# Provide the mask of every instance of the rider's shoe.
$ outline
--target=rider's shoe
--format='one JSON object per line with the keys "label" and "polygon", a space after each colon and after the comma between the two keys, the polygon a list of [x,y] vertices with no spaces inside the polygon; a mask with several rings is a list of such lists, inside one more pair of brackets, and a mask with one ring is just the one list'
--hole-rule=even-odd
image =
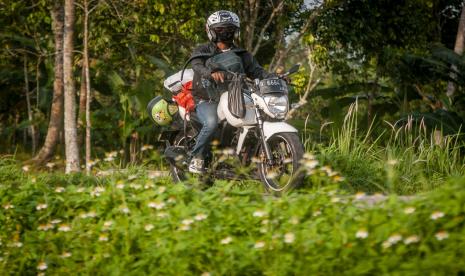
{"label": "rider's shoe", "polygon": [[188,170],[189,170],[189,172],[197,174],[200,174],[204,172],[204,160],[202,159],[196,158],[192,158],[191,162],[190,162]]}

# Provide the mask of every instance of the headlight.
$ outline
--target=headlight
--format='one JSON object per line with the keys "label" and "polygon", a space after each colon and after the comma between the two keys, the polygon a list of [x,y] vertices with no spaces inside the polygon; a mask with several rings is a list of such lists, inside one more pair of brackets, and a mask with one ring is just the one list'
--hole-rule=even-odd
{"label": "headlight", "polygon": [[266,103],[271,113],[275,114],[276,117],[280,119],[284,118],[288,111],[288,97],[286,96],[278,96],[280,97],[274,96],[264,96],[265,103]]}

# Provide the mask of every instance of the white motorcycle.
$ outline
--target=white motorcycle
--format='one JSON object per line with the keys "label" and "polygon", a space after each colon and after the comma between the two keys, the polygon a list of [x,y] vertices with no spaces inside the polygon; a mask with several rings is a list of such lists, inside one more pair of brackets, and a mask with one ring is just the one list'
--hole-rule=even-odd
{"label": "white motorcycle", "polygon": [[[304,174],[299,168],[304,152],[304,148],[298,134],[298,130],[284,121],[289,108],[287,83],[281,78],[258,80],[248,80],[243,77],[243,98],[245,110],[242,117],[238,118],[231,113],[228,103],[229,92],[225,92],[221,95],[217,111],[220,123],[214,139],[212,154],[206,161],[206,173],[202,176],[210,179],[235,179],[249,177],[260,179],[268,192],[280,194],[302,185]],[[195,145],[196,137],[202,126],[196,117],[195,112],[186,115],[185,108],[179,107],[179,114],[171,125],[171,129],[163,131],[160,138],[166,142],[165,156],[171,167],[171,174],[175,182],[186,180],[188,172],[188,154]],[[289,75],[298,71],[300,65],[294,65],[284,76]],[[253,168],[248,170],[243,168]]]}

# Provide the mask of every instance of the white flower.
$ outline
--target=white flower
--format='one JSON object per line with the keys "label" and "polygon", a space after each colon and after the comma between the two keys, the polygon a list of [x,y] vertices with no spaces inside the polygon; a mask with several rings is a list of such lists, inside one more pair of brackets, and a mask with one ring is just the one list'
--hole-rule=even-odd
{"label": "white flower", "polygon": [[263,217],[267,214],[265,212],[261,210],[258,210],[254,212],[253,215],[255,217]]}
{"label": "white flower", "polygon": [[103,161],[110,162],[112,161],[116,158],[109,156],[103,159],[105,160]]}
{"label": "white flower", "polygon": [[190,225],[182,225],[180,228],[180,230],[185,231],[187,231],[191,229]]}
{"label": "white flower", "polygon": [[56,193],[61,193],[65,191],[65,188],[60,186],[58,187],[56,187],[55,190]]}
{"label": "white flower", "polygon": [[50,169],[53,169],[51,168],[55,167],[55,163],[51,162],[47,162],[49,163],[46,163],[46,167]]}
{"label": "white flower", "polygon": [[72,253],[68,252],[63,252],[60,257],[64,258],[68,258],[72,256]]}
{"label": "white flower", "polygon": [[387,164],[391,166],[394,166],[398,164],[398,160],[391,159],[387,161]]}
{"label": "white flower", "polygon": [[316,160],[305,160],[303,163],[304,166],[309,170],[313,169],[320,163]]}
{"label": "white flower", "polygon": [[205,220],[208,216],[206,214],[200,213],[202,214],[197,214],[194,218],[195,220],[200,221]]}
{"label": "white flower", "polygon": [[103,234],[101,235],[100,235],[98,240],[104,242],[108,241],[108,236],[104,234]]}
{"label": "white flower", "polygon": [[55,219],[50,222],[53,224],[57,224],[62,222],[63,221],[59,219]]}
{"label": "white flower", "polygon": [[124,189],[125,188],[125,184],[123,183],[118,183],[116,186],[117,189]]}
{"label": "white flower", "polygon": [[144,226],[145,231],[149,231],[153,230],[154,226],[155,225],[149,224],[148,224]]}
{"label": "white flower", "polygon": [[294,242],[295,238],[295,235],[292,233],[286,233],[284,236],[284,242],[289,244]]}
{"label": "white flower", "polygon": [[335,197],[331,198],[331,200],[332,203],[336,203],[340,202],[340,198],[338,197]]}
{"label": "white flower", "polygon": [[416,243],[419,242],[420,239],[419,238],[417,235],[414,235],[410,236],[406,238],[405,237],[404,243],[407,245],[412,243]]}
{"label": "white flower", "polygon": [[367,195],[363,192],[357,192],[354,197],[356,201],[357,200],[363,200],[366,196]]}
{"label": "white flower", "polygon": [[185,219],[180,222],[184,225],[189,225],[193,223],[195,221],[191,219]]}
{"label": "white flower", "polygon": [[387,241],[385,241],[382,243],[382,247],[384,248],[388,248],[392,246],[392,244]]}
{"label": "white flower", "polygon": [[159,210],[163,209],[165,207],[165,203],[163,202],[149,202],[148,205],[149,208],[153,208]]}
{"label": "white flower", "polygon": [[406,214],[410,214],[414,213],[416,209],[413,207],[407,207],[404,209],[404,213]]}
{"label": "white flower", "polygon": [[109,228],[113,225],[113,221],[105,221],[103,225],[104,229],[108,229]]}
{"label": "white flower", "polygon": [[436,220],[440,218],[444,217],[445,214],[444,213],[439,211],[436,211],[432,213],[430,217],[432,220]]}
{"label": "white flower", "polygon": [[141,150],[142,152],[148,150],[152,150],[154,147],[151,145],[143,145],[141,148]]}
{"label": "white flower", "polygon": [[304,153],[303,158],[304,159],[310,160],[314,160],[315,158],[316,157],[312,154],[308,153]]}
{"label": "white flower", "polygon": [[449,237],[449,233],[445,231],[439,231],[441,232],[437,232],[435,235],[436,239],[440,241],[441,241],[448,238]]}
{"label": "white flower", "polygon": [[79,216],[82,218],[93,218],[97,216],[97,214],[93,211],[87,213],[83,213]]}
{"label": "white flower", "polygon": [[290,223],[294,225],[297,225],[299,222],[299,218],[295,216],[294,216],[290,219]]}
{"label": "white flower", "polygon": [[265,247],[266,243],[263,241],[257,241],[254,246],[255,249],[260,249],[264,247]]}
{"label": "white flower", "polygon": [[91,193],[91,196],[99,197],[105,190],[103,187],[96,187],[91,191],[90,195]]}
{"label": "white flower", "polygon": [[138,190],[142,188],[142,186],[138,184],[131,184],[130,187],[136,190]]}
{"label": "white flower", "polygon": [[157,217],[162,218],[168,217],[168,214],[164,212],[161,212],[157,214]]}
{"label": "white flower", "polygon": [[136,179],[137,177],[137,175],[131,175],[129,176],[128,177],[129,182],[130,181]]}
{"label": "white flower", "polygon": [[37,268],[38,270],[43,271],[47,269],[48,267],[46,263],[47,262],[42,261],[38,264]]}
{"label": "white flower", "polygon": [[230,243],[232,242],[232,238],[229,236],[225,238],[224,238],[220,241],[220,245],[221,244],[225,245]]}
{"label": "white flower", "polygon": [[166,187],[164,186],[160,186],[158,189],[158,193],[161,194],[165,192],[166,191]]}
{"label": "white flower", "polygon": [[29,171],[29,166],[26,165],[22,167],[22,170],[25,172]]}
{"label": "white flower", "polygon": [[279,176],[278,172],[277,172],[274,170],[269,170],[271,171],[267,172],[266,178],[271,179],[273,179]]}
{"label": "white flower", "polygon": [[387,241],[392,244],[396,244],[398,242],[402,240],[402,236],[398,234],[393,234],[395,235],[391,235],[388,239]]}
{"label": "white flower", "polygon": [[60,226],[59,224],[58,231],[64,232],[68,232],[71,231],[71,227],[67,224],[61,224]]}
{"label": "white flower", "polygon": [[36,207],[36,210],[40,210],[45,209],[49,206],[48,205],[44,203],[40,204],[39,203]]}
{"label": "white flower", "polygon": [[14,205],[10,204],[11,203],[6,203],[3,207],[5,210],[12,209],[14,208]]}
{"label": "white flower", "polygon": [[120,206],[120,211],[125,214],[129,214],[130,213],[130,209],[128,207],[124,206],[122,206],[121,208]]}
{"label": "white flower", "polygon": [[365,229],[361,229],[357,231],[355,235],[357,237],[355,238],[363,239],[367,238],[369,235],[369,234]]}
{"label": "white flower", "polygon": [[54,228],[54,225],[50,223],[46,223],[48,224],[42,224],[38,226],[37,230],[42,231],[47,231]]}

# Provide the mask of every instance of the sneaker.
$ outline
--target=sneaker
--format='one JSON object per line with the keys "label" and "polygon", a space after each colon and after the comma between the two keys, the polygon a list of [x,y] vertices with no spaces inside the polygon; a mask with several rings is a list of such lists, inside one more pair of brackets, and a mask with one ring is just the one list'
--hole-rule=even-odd
{"label": "sneaker", "polygon": [[197,174],[200,174],[204,172],[204,160],[202,159],[197,158],[193,158],[190,163],[188,168],[189,172]]}

